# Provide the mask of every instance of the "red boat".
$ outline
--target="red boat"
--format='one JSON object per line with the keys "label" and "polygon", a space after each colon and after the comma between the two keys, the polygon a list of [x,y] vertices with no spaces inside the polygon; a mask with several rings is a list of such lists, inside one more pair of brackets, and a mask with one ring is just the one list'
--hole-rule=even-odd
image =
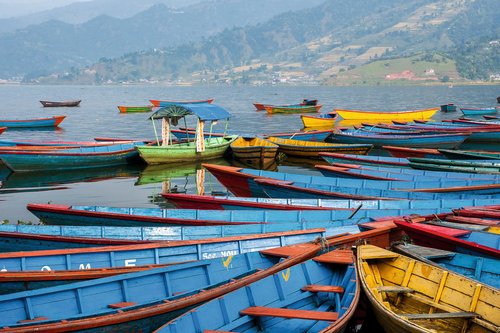
{"label": "red boat", "polygon": [[401,158],[413,157],[428,158],[446,158],[438,149],[426,148],[415,148],[395,146],[382,146],[382,149],[388,151],[391,156]]}
{"label": "red boat", "polygon": [[[294,106],[298,105],[303,106],[307,105],[312,106],[317,105],[318,100],[314,100],[304,99],[301,103],[297,104],[281,105],[278,106]],[[253,103],[257,111],[264,111],[266,107],[273,106],[277,106],[277,105],[258,103]]]}

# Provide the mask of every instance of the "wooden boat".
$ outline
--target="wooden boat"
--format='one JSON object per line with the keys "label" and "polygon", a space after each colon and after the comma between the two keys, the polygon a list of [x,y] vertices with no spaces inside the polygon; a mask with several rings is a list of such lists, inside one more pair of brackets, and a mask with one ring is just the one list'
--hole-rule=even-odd
{"label": "wooden boat", "polygon": [[349,120],[375,120],[379,121],[384,120],[403,120],[426,119],[431,118],[438,110],[438,108],[430,108],[426,109],[403,111],[396,111],[392,112],[376,111],[354,110],[344,109],[334,109],[334,112],[338,113],[338,115],[344,119]]}
{"label": "wooden boat", "polygon": [[434,170],[451,171],[458,172],[479,173],[500,174],[500,162],[494,162],[498,160],[490,160],[493,162],[482,162],[474,160],[448,160],[442,159],[438,160],[434,159],[416,158],[409,158],[411,168],[430,170]]}
{"label": "wooden boat", "polygon": [[133,142],[137,140],[109,140],[81,141],[64,141],[42,140],[0,140],[0,147],[14,147],[16,146],[21,147],[26,146],[30,147],[37,146],[57,146],[74,147],[74,148],[86,146],[104,145],[108,145],[114,143],[118,143]]}
{"label": "wooden boat", "polygon": [[500,261],[497,259],[486,258],[465,254],[442,250],[410,244],[400,244],[393,247],[395,251],[412,258],[431,264],[436,264],[444,268],[465,276],[469,278],[491,286],[495,288],[500,288]]}
{"label": "wooden boat", "polygon": [[356,133],[333,133],[324,141],[329,142],[341,143],[360,144],[372,144],[377,147],[388,146],[414,147],[431,148],[456,148],[461,144],[469,137],[470,133],[458,133],[436,134],[403,135],[397,134],[381,134],[366,132],[358,132]]}
{"label": "wooden boat", "polygon": [[314,99],[312,100],[308,99],[304,99],[301,103],[297,104],[277,105],[268,104],[260,103],[252,103],[255,107],[257,111],[264,111],[266,106],[283,106],[281,107],[290,106],[313,106],[317,105],[318,100]]}
{"label": "wooden boat", "polygon": [[500,252],[499,248],[498,235],[481,232],[460,230],[438,226],[429,225],[420,223],[412,223],[401,220],[395,220],[394,223],[408,235],[413,241],[417,245],[432,247],[445,250],[493,258],[500,258]]}
{"label": "wooden boat", "polygon": [[324,153],[322,152],[318,155],[329,163],[352,163],[373,166],[384,166],[396,168],[409,167],[409,162],[407,158],[400,158],[380,156],[365,156],[350,154],[328,153]]}
{"label": "wooden boat", "polygon": [[320,210],[343,209],[361,209],[379,209],[379,210],[392,208],[407,209],[434,208],[452,208],[468,206],[496,205],[500,203],[500,199],[489,199],[485,200],[479,199],[451,200],[435,200],[429,201],[425,200],[411,201],[397,200],[399,201],[381,201],[377,200],[367,201],[345,200],[305,199],[273,198],[218,196],[199,195],[174,193],[162,193],[163,197],[177,208],[188,209],[232,210],[243,209],[247,210],[252,209],[303,210]]}
{"label": "wooden boat", "polygon": [[0,134],[2,134],[6,129],[7,131],[7,127],[0,127]]}
{"label": "wooden boat", "polygon": [[210,104],[215,100],[213,99],[207,99],[203,100],[150,100],[151,104],[155,107],[164,107],[169,106],[175,104],[202,104],[206,103]]}
{"label": "wooden boat", "polygon": [[440,106],[441,112],[455,112],[457,110],[457,106],[452,103],[448,103],[450,104],[445,104]]}
{"label": "wooden boat", "polygon": [[[161,108],[155,112],[150,118],[154,124],[154,119],[162,119],[162,139],[155,138],[159,145],[137,146],[138,154],[149,164],[177,163],[180,162],[206,160],[222,157],[233,141],[237,139],[237,135],[217,137],[210,137],[206,138],[203,129],[205,122],[212,122],[222,119],[227,119],[231,116],[227,111],[220,107],[212,104],[204,103],[197,104],[174,104]],[[172,143],[170,127],[171,121],[174,126],[179,120],[178,119],[189,115],[193,115],[197,117],[197,128],[195,141],[180,143]]]}
{"label": "wooden boat", "polygon": [[460,109],[464,115],[468,116],[475,115],[493,114],[497,113],[497,109],[495,107],[491,107],[475,108],[471,107],[463,108],[461,107]]}
{"label": "wooden boat", "polygon": [[500,160],[500,152],[486,151],[479,151],[457,150],[439,149],[439,152],[449,158],[454,159],[458,159],[479,160]]}
{"label": "wooden boat", "polygon": [[483,193],[487,196],[494,196],[498,191],[500,185],[488,182],[484,185],[476,186],[463,185],[468,183],[452,181],[448,180],[424,182],[383,182],[372,180],[363,180],[322,177],[239,168],[207,164],[203,164],[227,189],[237,196],[248,197],[295,198],[319,198],[342,199],[373,200],[418,199],[442,199],[446,197],[452,199],[463,199]]}
{"label": "wooden boat", "polygon": [[[27,209],[38,217],[47,225],[87,225],[122,226],[200,226],[204,227],[226,225],[275,224],[287,223],[290,230],[300,227],[304,228],[308,224],[311,228],[315,222],[330,222],[348,220],[353,216],[355,209],[329,210],[310,210],[302,212],[301,210],[289,210],[285,212],[276,210],[262,210],[248,212],[244,210],[227,211],[213,210],[183,209],[139,208],[123,208],[103,206],[70,206],[51,204],[28,204]],[[432,208],[408,209],[393,207],[380,210],[368,209],[357,209],[356,214],[356,219],[367,218],[377,218],[387,216],[401,216],[413,213],[428,214],[437,214],[450,209]],[[346,221],[345,223],[356,224],[356,221]],[[250,225],[249,230],[258,230]]]}
{"label": "wooden boat", "polygon": [[391,156],[401,158],[413,157],[430,158],[445,158],[443,154],[437,149],[425,148],[415,148],[396,146],[382,146],[381,148],[387,151]]}
{"label": "wooden boat", "polygon": [[311,157],[320,158],[318,154],[321,152],[330,152],[345,153],[366,155],[370,151],[373,146],[370,144],[341,144],[309,141],[289,139],[284,139],[276,137],[269,137],[266,139],[279,146],[279,151],[290,156]]}
{"label": "wooden boat", "polygon": [[80,169],[120,165],[140,162],[139,155],[135,148],[137,143],[118,143],[114,144],[65,149],[43,150],[18,150],[0,151],[0,158],[8,168],[15,172],[21,172],[41,170],[57,170]]}
{"label": "wooden boat", "polygon": [[500,324],[499,293],[497,289],[476,282],[451,272],[372,245],[363,245],[358,247],[357,265],[361,283],[377,320],[382,325],[387,333],[416,332],[497,332]]}
{"label": "wooden boat", "polygon": [[[0,320],[1,332],[64,332],[82,330],[98,332],[109,329],[138,331],[153,330],[193,306],[220,296],[312,258],[321,250],[321,245],[309,243],[229,257],[225,260],[215,259],[205,261],[188,263],[135,273],[120,275],[108,278],[37,290],[27,293],[18,293],[0,296],[0,307],[7,310],[10,305],[33,301],[31,311],[17,307],[18,311],[8,311]],[[366,241],[379,246],[388,246],[391,228],[386,228],[338,237],[328,240],[325,245],[332,249],[342,246],[350,246],[357,242]],[[59,295],[69,295],[63,301]]]}
{"label": "wooden boat", "polygon": [[81,101],[81,100],[58,101],[42,101],[41,99],[40,103],[44,106],[42,107],[77,107],[80,105]]}
{"label": "wooden boat", "polygon": [[121,106],[117,106],[121,114],[122,113],[131,113],[144,112],[148,112],[152,111],[153,106],[152,105],[142,106],[123,106],[119,105]]}
{"label": "wooden boat", "polygon": [[333,128],[337,117],[337,114],[333,112],[329,112],[329,113],[319,115],[319,116],[304,115],[300,115],[302,123],[303,123],[303,127],[315,128],[316,127],[328,127]]}
{"label": "wooden boat", "polygon": [[491,176],[491,178],[486,177],[482,177],[482,175],[474,174],[450,172],[429,171],[413,172],[418,170],[402,169],[397,172],[391,172],[396,170],[393,168],[374,168],[367,166],[353,164],[333,163],[329,166],[323,166],[319,165],[315,166],[324,176],[332,176],[345,178],[366,179],[389,181],[409,181],[413,182],[430,181],[433,179],[438,179],[463,180],[467,179],[473,182],[476,180],[488,180],[493,183],[500,180],[500,178]]}
{"label": "wooden boat", "polygon": [[293,105],[283,106],[267,105],[266,104],[265,109],[268,114],[278,114],[285,113],[283,114],[296,113],[310,113],[319,112],[322,106],[323,105]]}
{"label": "wooden boat", "polygon": [[0,120],[0,127],[17,128],[45,127],[56,127],[64,120],[66,116],[54,116],[46,118],[26,119],[16,119],[12,120],[4,119]]}
{"label": "wooden boat", "polygon": [[297,265],[227,294],[202,305],[170,321],[154,332],[168,333],[181,332],[189,333],[214,331],[221,332],[254,332],[258,331],[273,332],[284,332],[288,331],[303,332],[342,332],[353,315],[360,296],[353,256],[351,250],[334,250]]}
{"label": "wooden boat", "polygon": [[230,146],[234,158],[246,165],[255,168],[262,169],[266,169],[276,161],[276,155],[278,151],[278,145],[275,144],[265,139],[254,137],[242,137],[240,136],[230,144]]}

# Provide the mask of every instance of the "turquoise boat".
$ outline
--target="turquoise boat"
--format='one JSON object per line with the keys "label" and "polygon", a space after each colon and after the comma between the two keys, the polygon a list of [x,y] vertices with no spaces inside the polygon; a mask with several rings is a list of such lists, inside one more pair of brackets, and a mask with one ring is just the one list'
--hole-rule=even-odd
{"label": "turquoise boat", "polygon": [[497,109],[494,107],[484,107],[478,108],[472,107],[468,107],[466,108],[460,108],[463,114],[467,116],[480,115],[489,114],[493,114],[497,113]]}
{"label": "turquoise boat", "polygon": [[98,146],[92,146],[76,148],[40,151],[34,150],[7,150],[0,152],[0,158],[7,167],[15,172],[39,171],[48,170],[65,170],[115,166],[136,163],[141,161],[135,147],[138,142],[129,142]]}
{"label": "turquoise boat", "polygon": [[[157,139],[158,145],[142,145],[136,147],[141,157],[149,164],[157,164],[187,162],[207,160],[222,157],[232,142],[237,139],[237,135],[224,135],[220,137],[210,137],[206,138],[203,130],[205,122],[210,122],[213,126],[213,122],[222,119],[227,119],[231,116],[228,112],[219,106],[206,103],[200,103],[196,104],[173,104],[159,109],[149,118],[153,121],[153,126]],[[170,125],[177,125],[179,119],[189,115],[195,115],[198,119],[196,130],[195,141],[182,143],[172,143]],[[160,142],[157,134],[154,119],[162,119],[162,138]]]}

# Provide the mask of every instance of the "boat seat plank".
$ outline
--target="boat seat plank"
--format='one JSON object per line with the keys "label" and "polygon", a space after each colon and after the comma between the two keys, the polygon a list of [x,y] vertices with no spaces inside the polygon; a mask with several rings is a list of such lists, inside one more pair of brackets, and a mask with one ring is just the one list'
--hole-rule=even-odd
{"label": "boat seat plank", "polygon": [[306,244],[302,245],[293,245],[289,246],[279,247],[263,250],[260,251],[261,254],[272,256],[285,258],[292,257],[299,255],[301,255],[310,248],[312,244]]}
{"label": "boat seat plank", "polygon": [[419,256],[430,259],[445,258],[452,257],[456,254],[453,252],[437,249],[426,247],[410,244],[406,244],[403,246],[401,246],[403,250],[408,251]]}
{"label": "boat seat plank", "polygon": [[387,259],[398,258],[399,254],[374,246],[365,246],[361,252],[361,255],[362,259],[366,260],[373,259]]}
{"label": "boat seat plank", "polygon": [[411,314],[405,314],[401,316],[403,316],[411,320],[411,319],[415,320],[420,319],[441,319],[462,318],[474,318],[480,316],[476,313],[472,312],[446,312],[442,313],[433,313]]}
{"label": "boat seat plank", "polygon": [[312,259],[318,262],[336,264],[346,264],[348,265],[353,264],[354,260],[352,251],[348,250],[335,250],[316,257]]}
{"label": "boat seat plank", "polygon": [[252,316],[268,316],[275,317],[305,319],[327,321],[337,321],[339,314],[338,312],[323,312],[307,310],[288,309],[282,308],[273,308],[256,306],[254,307],[250,307],[240,311],[240,314]]}
{"label": "boat seat plank", "polygon": [[120,303],[109,304],[108,307],[113,309],[117,309],[127,307],[136,305],[138,303],[132,302],[118,302]]}
{"label": "boat seat plank", "polygon": [[379,292],[383,292],[402,293],[412,293],[415,291],[412,289],[407,287],[395,286],[380,286],[376,288]]}
{"label": "boat seat plank", "polygon": [[317,292],[323,292],[338,293],[342,293],[344,292],[344,288],[340,286],[334,286],[316,285],[308,285],[303,287],[300,289],[304,291]]}

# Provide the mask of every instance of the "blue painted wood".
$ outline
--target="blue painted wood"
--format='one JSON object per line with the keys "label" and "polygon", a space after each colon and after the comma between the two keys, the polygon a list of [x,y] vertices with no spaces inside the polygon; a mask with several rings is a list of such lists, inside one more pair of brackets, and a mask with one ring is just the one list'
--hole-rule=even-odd
{"label": "blue painted wood", "polygon": [[119,165],[141,161],[135,147],[136,143],[121,143],[112,145],[89,147],[85,147],[52,151],[1,151],[0,158],[11,170],[18,172],[23,171],[80,169],[86,168]]}
{"label": "blue painted wood", "polygon": [[14,119],[10,120],[4,119],[0,120],[0,127],[17,128],[40,127],[50,127],[55,126],[56,123],[61,122],[57,119],[62,116],[56,116],[54,117],[46,118],[24,119]]}
{"label": "blue painted wood", "polygon": [[[468,190],[467,188],[459,189],[455,192],[445,193],[404,192],[408,190],[428,189],[435,188],[433,192],[437,192],[441,189],[453,187],[468,186],[475,184],[481,184],[482,181],[458,181],[446,179],[437,181],[421,182],[380,181],[361,179],[349,179],[304,175],[266,171],[242,168],[234,168],[234,171],[244,175],[250,175],[246,180],[251,191],[252,196],[265,196],[281,198],[314,198],[314,195],[302,196],[300,189],[303,189],[304,195],[307,189],[319,190],[330,192],[337,192],[355,195],[372,196],[372,198],[350,198],[353,199],[375,199],[379,198],[394,199],[442,199],[446,198],[455,199],[465,199],[478,194],[491,194],[500,193],[498,188],[493,187],[491,188]],[[284,187],[279,184],[264,183],[261,179],[255,180],[261,177],[287,182],[296,187],[298,191],[283,191]],[[222,179],[223,184],[231,191],[231,185],[229,179]],[[495,182],[487,181],[482,185],[491,184]],[[279,189],[281,193],[273,192],[272,194],[269,192]],[[317,198],[326,198],[330,196],[318,196]],[[335,198],[334,194],[330,198]]]}
{"label": "blue painted wood", "polygon": [[334,163],[351,163],[374,166],[377,166],[381,164],[379,162],[383,163],[383,167],[393,167],[400,168],[405,167],[409,168],[409,162],[407,158],[401,158],[381,156],[362,155],[342,154],[325,154],[320,153],[319,155],[326,161],[331,164]]}
{"label": "blue painted wood", "polygon": [[326,142],[360,144],[372,144],[379,147],[386,145],[409,147],[444,148],[455,148],[465,141],[469,137],[469,133],[442,134],[430,134],[408,135],[381,135],[376,133],[360,131],[354,134],[352,133],[333,133],[325,140]]}
{"label": "blue painted wood", "polygon": [[[352,305],[355,299],[357,285],[355,269],[354,265],[337,265],[323,264],[310,260],[300,265],[294,266],[287,270],[268,277],[246,287],[237,290],[202,305],[169,322],[160,328],[157,332],[166,333],[195,333],[209,330],[240,332],[318,332],[335,325],[333,322],[304,319],[288,319],[268,316],[260,318],[240,314],[240,311],[253,306],[306,310],[324,312],[337,312],[340,320],[345,313]],[[314,293],[307,291],[300,291],[303,286],[314,284],[330,286],[340,286],[344,288],[344,292],[339,294],[323,293]],[[337,331],[342,331],[340,326]]]}
{"label": "blue painted wood", "polygon": [[413,169],[405,168],[400,168],[387,166],[379,166],[373,165],[363,164],[362,169],[366,170],[366,174],[380,175],[380,176],[393,178],[404,177],[409,177],[405,175],[418,176],[437,178],[454,178],[469,179],[473,180],[478,179],[496,181],[496,182],[500,181],[500,175],[488,174],[462,173],[442,171],[424,170]]}
{"label": "blue painted wood", "polygon": [[[170,264],[197,260],[218,258],[283,246],[308,242],[320,237],[327,237],[325,229],[306,229],[297,231],[275,233],[238,238],[223,238],[206,241],[202,239],[197,241],[169,242],[134,245],[72,249],[65,249],[41,251],[0,253],[0,266],[5,271],[79,270],[83,269],[138,266],[157,264]],[[360,232],[355,223],[341,223],[330,229],[330,234],[339,234],[347,231]]]}
{"label": "blue painted wood", "polygon": [[[173,220],[178,225],[193,225],[197,222],[203,223],[210,222],[211,226],[219,224],[244,223],[294,223],[317,222],[329,222],[348,219],[353,215],[353,210],[289,210],[285,211],[275,210],[204,210],[182,209],[140,208],[125,208],[102,206],[65,206],[69,208],[57,210],[58,205],[43,205],[43,207],[55,207],[53,211],[37,210],[36,205],[30,204],[27,208],[45,224],[56,225],[85,225],[130,226],[173,225]],[[416,206],[409,209],[389,208],[389,206],[385,209],[367,209],[357,211],[353,218],[376,218],[388,216],[399,216],[419,213],[423,215],[436,214],[449,211],[449,208],[432,208],[422,207],[417,210]],[[158,221],[148,222],[148,217],[163,217]],[[378,190],[373,190],[377,193],[385,193]],[[426,197],[433,196],[429,192]],[[416,193],[415,197],[423,193]],[[395,190],[391,192],[400,193]]]}
{"label": "blue painted wood", "polygon": [[[45,324],[61,325],[60,320],[69,320],[65,325],[74,325],[89,332],[134,331],[152,331],[182,311],[175,313],[165,302],[200,293],[200,290],[207,290],[254,272],[258,269],[267,269],[278,263],[281,258],[264,256],[259,253],[248,253],[243,255],[234,256],[227,260],[218,259],[182,264],[135,273],[128,274],[30,291],[10,294],[0,296],[0,326],[13,328],[34,327]],[[119,322],[111,326],[102,323],[96,324],[95,319],[107,315],[109,320],[137,312],[141,313],[138,317]],[[122,302],[130,302],[125,307],[114,309],[108,305]],[[35,323],[22,323],[21,321],[34,319],[39,318]],[[151,309],[147,315],[140,308]]]}
{"label": "blue painted wood", "polygon": [[[327,168],[318,165],[317,168],[325,177],[336,177],[354,179],[360,179],[376,177],[403,181],[408,182],[416,182],[429,181],[434,178],[437,182],[441,179],[448,179],[452,181],[469,180],[475,182],[481,179],[470,176],[478,174],[458,172],[437,172],[437,174],[430,172],[421,175],[409,173],[404,173],[405,169],[400,173],[390,172],[393,170],[385,171],[380,171],[376,169],[358,166],[350,169],[347,165],[335,164],[331,165],[340,168],[336,170]],[[494,179],[491,179],[490,182],[495,183]]]}
{"label": "blue painted wood", "polygon": [[429,259],[446,268],[471,278],[490,285],[496,288],[500,288],[500,260],[496,259],[479,257],[460,253],[455,253],[452,257],[446,258],[435,258]]}
{"label": "blue painted wood", "polygon": [[494,107],[485,107],[481,108],[460,108],[463,114],[466,115],[478,115],[489,114],[493,114],[497,113],[497,109]]}

